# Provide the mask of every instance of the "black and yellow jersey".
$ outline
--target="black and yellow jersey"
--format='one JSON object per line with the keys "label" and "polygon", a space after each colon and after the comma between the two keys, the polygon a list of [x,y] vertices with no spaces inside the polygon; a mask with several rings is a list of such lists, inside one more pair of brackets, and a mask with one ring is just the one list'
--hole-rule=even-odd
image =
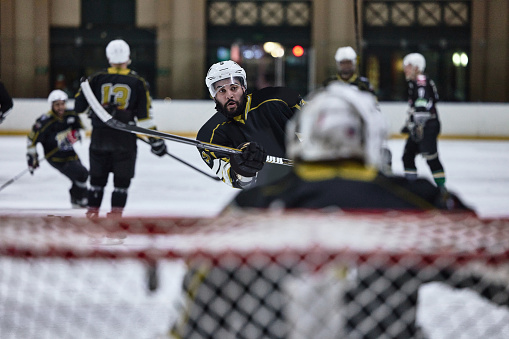
{"label": "black and yellow jersey", "polygon": [[[145,128],[155,128],[151,113],[151,98],[148,83],[134,71],[129,69],[120,69],[111,67],[102,71],[96,73],[89,78],[90,87],[98,100],[109,112],[117,120],[127,123],[136,124]],[[91,149],[107,151],[127,151],[136,149],[136,135],[126,132],[113,129],[104,124],[95,114],[90,114],[91,122],[93,128],[91,140]],[[84,95],[80,89],[75,98],[75,111],[82,112],[86,110],[89,105]]]}
{"label": "black and yellow jersey", "polygon": [[[217,112],[202,126],[197,135],[197,140],[234,148],[246,142],[256,142],[263,146],[269,156],[286,157],[286,123],[292,118],[296,111],[301,109],[304,101],[296,91],[283,87],[267,87],[247,95],[246,107],[242,114],[232,119],[227,118],[222,114]],[[240,188],[236,175],[230,167],[229,157],[206,150],[199,150],[202,158],[218,177],[233,187]],[[264,168],[258,174],[259,179],[269,172],[269,167],[278,165],[265,164]]]}
{"label": "black and yellow jersey", "polygon": [[73,130],[77,130],[84,129],[81,120],[78,114],[70,110],[66,110],[61,118],[51,110],[42,115],[37,119],[28,136],[27,148],[32,149],[36,148],[37,143],[41,143],[45,154],[51,154],[47,161],[54,162],[64,162],[77,160],[78,158],[71,143],[66,141],[67,134]]}
{"label": "black and yellow jersey", "polygon": [[267,208],[273,206],[288,209],[304,208],[311,209],[318,209],[332,207],[348,210],[369,210],[373,211],[396,210],[428,210],[437,209],[471,211],[457,196],[450,192],[445,195],[427,179],[421,178],[411,181],[399,176],[386,176],[374,168],[369,168],[357,163],[344,164],[312,163],[301,163],[295,165],[292,171],[280,180],[271,184],[257,186],[240,192],[235,198],[231,205],[235,207],[252,208]]}
{"label": "black and yellow jersey", "polygon": [[375,91],[368,78],[354,74],[351,78],[347,80],[343,80],[338,73],[336,75],[327,79],[323,84],[324,87],[334,81],[338,81],[344,83],[356,86],[357,87],[362,91],[366,91],[371,93],[375,96]]}

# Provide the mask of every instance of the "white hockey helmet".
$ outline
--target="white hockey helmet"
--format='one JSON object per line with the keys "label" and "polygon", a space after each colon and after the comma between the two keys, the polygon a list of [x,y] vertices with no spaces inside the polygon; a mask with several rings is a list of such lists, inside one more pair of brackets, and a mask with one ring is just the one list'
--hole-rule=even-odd
{"label": "white hockey helmet", "polygon": [[244,69],[238,64],[231,60],[223,61],[213,64],[209,69],[206,76],[205,81],[207,87],[212,98],[214,98],[218,91],[214,87],[215,83],[221,80],[227,79],[231,79],[233,84],[236,77],[240,80],[242,86],[247,90],[247,84],[246,73]]}
{"label": "white hockey helmet", "polygon": [[342,47],[338,48],[335,55],[335,59],[337,63],[338,63],[343,60],[351,60],[355,66],[356,62],[357,55],[355,51],[352,47],[348,46],[344,47]]}
{"label": "white hockey helmet", "polygon": [[51,105],[56,101],[66,101],[68,100],[68,96],[64,91],[57,89],[50,92],[50,93],[47,100],[49,101],[47,102]]}
{"label": "white hockey helmet", "polygon": [[403,60],[403,66],[411,65],[416,66],[419,70],[420,72],[424,72],[424,71],[426,67],[426,63],[425,59],[423,55],[419,53],[409,53],[411,54],[406,55]]}
{"label": "white hockey helmet", "polygon": [[346,159],[360,159],[366,165],[379,166],[381,161],[381,152],[382,144],[387,135],[385,122],[381,114],[377,109],[375,98],[372,94],[358,90],[356,87],[334,81],[325,90],[312,97],[307,105],[291,119],[287,126],[287,152],[289,157],[298,161],[314,162],[319,161],[332,161]]}
{"label": "white hockey helmet", "polygon": [[106,55],[108,60],[110,64],[120,64],[128,62],[130,59],[130,47],[125,41],[120,39],[110,41],[106,48]]}

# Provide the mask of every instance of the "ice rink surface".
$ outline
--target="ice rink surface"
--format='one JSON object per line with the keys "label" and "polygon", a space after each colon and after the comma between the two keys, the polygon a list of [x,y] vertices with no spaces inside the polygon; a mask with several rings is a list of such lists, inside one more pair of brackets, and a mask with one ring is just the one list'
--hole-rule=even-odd
{"label": "ice rink surface", "polygon": [[[181,262],[165,260],[159,263],[160,287],[154,292],[147,292],[145,266],[138,261],[116,263],[82,259],[70,263],[63,259],[45,260],[29,260],[0,257],[0,338],[167,338],[167,332],[179,313],[176,308],[184,267]],[[138,146],[138,159],[135,177],[132,182],[124,215],[128,217],[139,216],[162,216],[207,217],[218,214],[238,191],[193,170],[168,156],[160,158],[150,153],[150,147],[140,142]],[[439,140],[440,157],[446,170],[448,188],[456,193],[482,217],[509,217],[509,141]],[[44,161],[32,176],[28,172],[0,192],[0,215],[84,216],[85,209],[71,209],[69,199],[70,181]],[[0,185],[24,171],[26,167],[26,137],[1,136],[0,141]],[[209,171],[193,146],[171,142],[167,142],[169,152],[205,171]],[[393,172],[402,173],[401,156],[405,140],[395,139],[387,143],[393,154]],[[74,147],[87,168],[89,138],[85,139]],[[101,210],[101,216],[110,211],[111,176]],[[432,178],[425,161],[419,157],[417,162],[419,175]]]}
{"label": "ice rink surface", "polygon": [[[237,192],[222,182],[213,180],[167,156],[160,158],[152,154],[148,145],[139,142],[136,175],[132,181],[124,216],[212,216],[218,214]],[[446,171],[448,189],[459,195],[467,204],[474,208],[480,217],[490,217],[509,216],[509,141],[457,140],[439,140],[439,154]],[[59,173],[46,162],[42,162],[40,168],[31,176],[28,172],[15,182],[0,191],[0,214],[12,214],[27,213],[84,215],[84,209],[71,210],[69,200],[70,181]],[[0,141],[0,185],[22,172],[26,167],[26,138],[21,136],[1,136]],[[205,171],[210,171],[200,158],[196,149],[192,146],[166,141],[169,152]],[[401,157],[404,143],[403,139],[391,139],[388,144],[393,154],[393,172],[401,175],[403,168]],[[82,140],[74,146],[84,165],[88,168],[88,152],[89,138]],[[110,193],[112,189],[111,176],[101,206],[101,215],[110,210]],[[425,161],[419,156],[417,160],[418,174],[431,179],[431,174]],[[42,148],[38,155],[42,157]]]}

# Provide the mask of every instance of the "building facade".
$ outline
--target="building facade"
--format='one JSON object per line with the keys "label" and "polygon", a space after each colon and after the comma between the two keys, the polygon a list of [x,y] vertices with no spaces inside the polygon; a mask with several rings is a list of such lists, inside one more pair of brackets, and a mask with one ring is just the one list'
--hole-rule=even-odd
{"label": "building facade", "polygon": [[401,63],[404,55],[411,52],[420,52],[427,58],[427,73],[435,80],[443,101],[509,102],[509,2],[505,0],[400,0],[273,0],[269,1],[239,0],[1,0],[0,5],[0,77],[14,97],[45,97],[54,88],[63,88],[73,95],[79,86],[79,79],[107,66],[104,49],[109,40],[123,37],[130,45],[134,69],[150,82],[154,98],[193,99],[207,99],[204,77],[209,66],[216,61],[227,59],[237,60],[248,72],[248,87],[252,89],[272,85],[284,85],[298,89],[304,95],[317,88],[328,77],[335,73],[334,53],[338,47],[350,45],[358,51],[359,72],[367,76],[375,86],[380,100],[389,101],[404,100],[404,80]]}

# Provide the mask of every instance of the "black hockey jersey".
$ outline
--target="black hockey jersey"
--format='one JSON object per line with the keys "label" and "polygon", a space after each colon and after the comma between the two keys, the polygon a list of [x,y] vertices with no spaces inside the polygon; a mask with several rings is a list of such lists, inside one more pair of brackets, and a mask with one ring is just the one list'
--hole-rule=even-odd
{"label": "black hockey jersey", "polygon": [[361,91],[367,91],[375,95],[375,91],[368,78],[354,74],[350,79],[346,81],[342,79],[339,75],[340,74],[336,74],[335,76],[328,79],[323,83],[324,87],[334,81],[338,81],[358,87]]}
{"label": "black hockey jersey", "polygon": [[[79,130],[83,128],[79,115],[73,111],[66,110],[62,118],[58,117],[52,110],[38,118],[33,126],[31,131],[28,136],[28,148],[36,147],[37,143],[41,142],[45,154],[53,153],[47,160],[51,162],[62,162],[78,160],[78,157],[72,145],[66,138],[68,133],[73,130]],[[60,148],[56,152],[53,150]]]}
{"label": "black hockey jersey", "polygon": [[258,208],[279,207],[288,209],[301,208],[316,209],[330,207],[335,207],[346,210],[367,209],[374,211],[381,210],[421,210],[438,209],[471,211],[452,193],[443,194],[439,189],[426,179],[419,179],[412,181],[396,176],[385,176],[373,168],[366,168],[359,164],[353,163],[348,166],[338,166],[316,163],[308,163],[306,164],[297,164],[292,172],[280,180],[270,185],[257,186],[240,192],[234,199],[232,206]]}
{"label": "black hockey jersey", "polygon": [[437,117],[437,113],[436,104],[438,102],[439,98],[437,89],[433,80],[427,78],[427,76],[423,74],[418,74],[415,81],[413,80],[408,81],[408,98],[409,106],[414,109],[415,112],[429,112]]}
{"label": "black hockey jersey", "polygon": [[[247,95],[246,107],[244,113],[232,119],[228,119],[222,114],[218,112],[209,119],[198,132],[197,140],[201,141],[235,148],[245,142],[252,141],[262,144],[268,155],[279,157],[286,157],[286,123],[305,102],[296,91],[282,87],[267,87]],[[230,167],[229,158],[206,150],[199,150],[202,158],[224,182],[236,188],[240,188],[236,177]],[[274,166],[282,167],[278,165],[266,164],[259,173],[258,178],[259,182],[265,180],[265,175],[274,170]]]}
{"label": "black hockey jersey", "polygon": [[[130,124],[137,124],[146,128],[155,128],[151,115],[151,100],[148,83],[134,71],[129,69],[120,69],[111,67],[91,76],[89,80],[93,93],[101,104],[113,115],[115,119]],[[93,127],[90,148],[103,151],[136,151],[136,135],[134,134],[114,129],[109,127],[105,124],[94,114],[90,114],[91,122]],[[86,110],[89,105],[84,95],[81,90],[76,94],[75,107],[75,111],[82,112]]]}

